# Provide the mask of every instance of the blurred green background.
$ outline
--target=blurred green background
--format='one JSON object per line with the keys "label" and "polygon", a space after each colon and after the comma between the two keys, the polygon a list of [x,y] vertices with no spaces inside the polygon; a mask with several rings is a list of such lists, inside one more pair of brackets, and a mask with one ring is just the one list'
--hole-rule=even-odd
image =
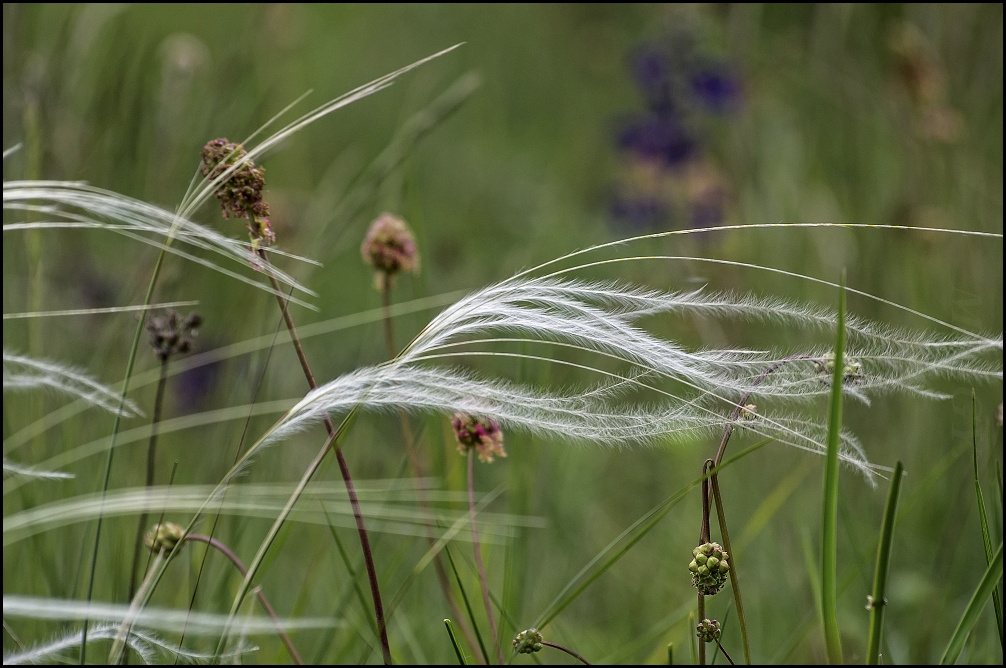
{"label": "blurred green background", "polygon": [[[279,249],[321,261],[324,267],[277,261],[317,293],[316,310],[294,309],[299,327],[376,308],[381,300],[358,249],[369,222],[385,209],[405,217],[417,232],[422,271],[395,284],[395,302],[475,289],[581,247],[648,232],[721,224],[832,222],[919,226],[1003,233],[1002,5],[823,4],[807,5],[36,5],[4,4],[3,147],[23,146],[4,161],[4,179],[77,179],[173,210],[197,172],[200,147],[217,136],[241,141],[309,89],[296,114],[450,45],[464,45],[308,128],[262,159]],[[971,388],[947,382],[953,400],[933,403],[893,395],[848,408],[846,420],[877,464],[905,461],[907,473],[895,542],[885,654],[892,663],[936,661],[983,570],[971,471]],[[585,563],[638,516],[697,476],[716,444],[613,450],[507,434],[508,460],[478,470],[480,491],[504,490],[489,509],[539,518],[548,528],[516,528],[511,544],[486,549],[491,581],[511,616],[503,635],[526,627]],[[625,253],[695,256],[762,265],[834,281],[844,267],[849,285],[975,332],[1002,331],[1002,242],[912,231],[775,229],[705,233],[633,245]],[[743,572],[756,662],[824,660],[803,544],[817,545],[822,459],[771,444],[725,474],[722,482]],[[684,571],[699,523],[697,490],[549,628],[548,638],[599,661],[662,662],[671,641],[684,661],[692,592]],[[4,313],[142,303],[157,251],[108,233],[66,231],[4,235]],[[4,348],[79,365],[109,384],[121,379],[137,320],[129,314],[4,321]],[[165,267],[155,300],[197,300],[204,320],[197,349],[208,350],[276,331],[278,315],[271,297],[174,258]],[[170,384],[170,415],[302,395],[303,381],[292,351],[281,346],[185,373]],[[348,585],[325,527],[296,525],[277,548],[262,581],[282,614],[327,615]],[[840,574],[846,659],[860,661],[866,637],[866,602],[885,493],[851,474],[842,479]],[[629,263],[586,274],[672,290],[702,287],[835,304],[834,288],[743,267],[684,261]],[[80,524],[4,549],[4,592],[80,599],[93,526]],[[435,581],[427,572],[404,600],[391,636],[402,661],[452,661]],[[768,325],[666,318],[646,325],[686,346],[789,348],[830,339]],[[241,430],[229,423],[162,439],[160,472],[176,463],[178,484],[214,482],[228,468]],[[323,381],[386,358],[379,321],[305,341],[316,375]],[[355,426],[346,453],[361,480],[398,476],[403,462],[397,421],[366,415]],[[995,422],[1002,383],[976,386],[980,464],[990,506],[1001,509],[1001,426]],[[103,455],[74,464],[75,481],[32,484],[4,497],[4,514],[100,489]],[[28,464],[109,433],[110,418],[85,414],[9,455]],[[463,460],[455,455],[445,419],[415,420],[431,471],[446,489],[463,490]],[[122,601],[134,518],[110,521],[96,599]],[[314,432],[266,453],[246,475],[250,481],[296,481],[318,443]],[[391,592],[426,549],[423,540],[391,535],[380,538],[382,584]],[[4,396],[4,438],[61,405],[59,397]],[[851,312],[900,326],[943,332],[906,312],[850,295]],[[251,518],[231,518],[222,530],[231,547],[250,558],[268,524]],[[562,386],[584,380],[565,369],[522,363],[503,368],[514,379]],[[1002,655],[989,607],[964,658],[998,664]],[[360,660],[350,640],[295,637],[320,662]],[[142,484],[142,446],[117,454],[113,487]],[[238,580],[220,565],[205,607],[218,609]],[[245,231],[210,204],[195,219],[240,239]],[[428,310],[396,318],[396,338],[402,346],[436,311]],[[257,661],[286,660],[274,638],[265,637]],[[18,622],[25,638],[43,638],[52,627]],[[188,595],[180,584],[157,603],[183,606]],[[142,407],[153,402],[153,385],[132,393]],[[139,370],[155,368],[155,358],[141,350]],[[255,418],[249,433],[260,433],[272,418]],[[338,479],[333,465],[319,479]]]}

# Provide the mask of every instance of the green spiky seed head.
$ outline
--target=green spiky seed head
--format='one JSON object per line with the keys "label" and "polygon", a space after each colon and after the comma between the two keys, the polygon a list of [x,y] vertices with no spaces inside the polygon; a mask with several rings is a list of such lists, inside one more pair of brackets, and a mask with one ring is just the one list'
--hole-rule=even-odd
{"label": "green spiky seed head", "polygon": [[689,565],[689,570],[692,575],[692,583],[702,595],[712,595],[718,592],[726,582],[729,570],[728,555],[718,543],[705,543],[694,548],[692,552],[693,558]]}
{"label": "green spiky seed head", "polygon": [[696,626],[697,635],[700,640],[707,643],[718,640],[721,634],[721,628],[720,623],[716,620],[704,619]]}
{"label": "green spiky seed head", "polygon": [[518,653],[527,654],[531,654],[540,651],[543,647],[543,638],[541,633],[534,628],[530,628],[520,632],[513,639],[513,647]]}
{"label": "green spiky seed head", "polygon": [[144,542],[146,546],[154,552],[170,552],[174,549],[178,542],[184,538],[185,532],[183,528],[179,525],[171,522],[164,522],[154,526],[144,537]]}

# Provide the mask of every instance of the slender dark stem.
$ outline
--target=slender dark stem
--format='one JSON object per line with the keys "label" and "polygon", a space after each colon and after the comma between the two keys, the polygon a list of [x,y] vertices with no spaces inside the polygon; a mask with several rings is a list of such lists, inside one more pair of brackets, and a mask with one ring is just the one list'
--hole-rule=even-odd
{"label": "slender dark stem", "polygon": [[756,387],[768,376],[783,366],[787,363],[798,360],[816,360],[817,358],[807,355],[792,355],[777,361],[770,365],[753,380],[749,390],[738,402],[730,415],[728,425],[725,430],[714,459],[715,465],[719,466],[722,461],[728,441],[733,432],[735,423],[744,410],[748,400]]}
{"label": "slender dark stem", "polygon": [[703,477],[701,485],[702,501],[702,520],[698,544],[701,545],[710,542],[710,504],[709,495],[710,489],[709,470],[714,466],[713,461],[707,459],[703,465]]}
{"label": "slender dark stem", "polygon": [[[730,557],[730,573],[731,589],[733,594],[738,616],[738,620],[745,663],[750,664],[750,652],[744,612],[739,582],[737,564],[737,558],[731,546],[725,517],[725,513],[719,487],[717,473],[712,473],[710,480],[713,497],[716,508],[721,538],[724,549]],[[728,661],[734,663],[727,654]]]}
{"label": "slender dark stem", "polygon": [[[195,578],[188,608],[190,612],[194,608],[198,590],[206,565],[210,550],[206,549],[203,553]],[[274,347],[269,348],[265,363],[263,363],[254,388],[251,394],[252,404],[258,395],[264,381],[266,369]],[[232,465],[236,465],[239,459],[242,445],[245,441],[250,420],[246,419],[239,439],[236,445]],[[218,511],[214,516],[209,535],[212,539],[215,535],[221,516]],[[184,641],[188,623],[187,617],[179,638],[177,646],[181,650]],[[176,666],[180,654],[176,654],[175,661]],[[277,322],[277,334],[279,326]]]}
{"label": "slender dark stem", "polygon": [[[701,592],[697,594],[697,615],[700,625],[706,618],[705,613],[704,596]],[[698,665],[706,665],[706,653],[705,642],[701,637],[697,639],[698,645]],[[695,631],[693,628],[693,634]]]}
{"label": "slender dark stem", "polygon": [[[163,248],[156,261],[144,300],[144,309],[141,313],[141,319],[136,328],[127,361],[118,408],[115,415],[106,459],[101,492],[101,503],[103,507],[110,482],[116,442],[118,435],[126,399],[129,389],[143,327],[143,318],[146,314],[147,306],[151,303],[154,291],[166,252]],[[91,558],[86,595],[86,602],[91,603],[93,596],[95,579],[104,515],[103,508],[97,517],[94,540],[91,552]],[[85,619],[83,623],[79,660],[80,665],[86,665],[87,638],[90,619]],[[166,243],[171,243],[171,236]]]}
{"label": "slender dark stem", "polygon": [[[161,420],[161,414],[167,378],[167,370],[168,362],[167,357],[161,358],[159,379],[156,392],[151,424],[151,434],[148,444],[145,486],[149,491],[153,486],[155,481],[156,457],[156,447],[158,436],[158,427]],[[134,544],[134,549],[129,586],[128,600],[132,601],[136,591],[139,566],[141,559],[143,539],[149,514],[145,510],[139,517],[137,528],[137,534]],[[129,654],[128,649],[123,652],[122,665],[128,665]],[[147,560],[149,564],[149,554]]]}
{"label": "slender dark stem", "polygon": [[[725,551],[730,555],[732,562],[730,572],[732,583],[731,588],[738,611],[741,640],[746,663],[750,663],[750,654],[740,590],[737,577],[736,557],[731,548],[716,473],[703,480],[703,523],[700,538],[700,544],[709,541],[709,489],[711,485],[716,504],[719,525]],[[750,389],[737,403],[732,411],[713,460],[706,460],[702,472],[706,477],[710,470],[720,465],[725,454],[727,445],[737,422],[741,417],[748,401],[755,389],[764,379],[787,363],[801,359],[812,360],[817,359],[808,355],[792,355],[777,361],[767,367],[752,381]],[[704,642],[699,641],[699,663],[704,665],[705,659]],[[704,618],[702,614],[702,594],[698,594],[700,620]]]}
{"label": "slender dark stem", "polygon": [[468,450],[468,494],[472,537],[475,558],[481,585],[483,598],[493,638],[493,643],[497,652],[497,657],[500,665],[504,664],[504,659],[499,641],[497,628],[493,613],[485,567],[482,559],[476,521],[476,508],[474,490],[474,463],[475,455],[473,450]]}
{"label": "slender dark stem", "polygon": [[719,649],[723,654],[731,665],[735,665],[735,663],[717,638],[715,641]]}
{"label": "slender dark stem", "polygon": [[[709,490],[710,484],[708,473],[714,462],[707,459],[703,465],[703,477],[701,485],[702,499],[702,520],[698,544],[702,545],[710,541],[710,533]],[[705,619],[704,595],[699,591],[697,595],[697,611],[699,623]],[[706,665],[706,656],[705,641],[700,638],[698,642],[698,665]]]}
{"label": "slender dark stem", "polygon": [[[283,627],[275,611],[269,602],[261,587],[256,587],[256,594],[263,608],[276,624],[277,631],[296,664],[303,665],[303,661]],[[215,538],[199,534],[189,534],[184,537],[183,541],[203,542],[218,550],[231,561],[243,576],[247,576],[247,569],[234,552],[227,546]]]}
{"label": "slender dark stem", "polygon": [[[336,438],[336,429],[330,418],[326,416],[323,421],[330,437],[325,452],[330,446],[335,452],[353,512],[369,579],[378,631],[384,663],[388,665],[393,663],[388,638],[380,590],[369,539],[359,502],[348,466]],[[268,271],[269,261],[265,249],[259,248],[258,253],[266,267],[290,336],[306,378],[311,389],[317,389],[317,384],[306,357],[279,283],[271,271]]]}
{"label": "slender dark stem", "polygon": [[[434,556],[433,563],[437,578],[453,617],[479,662],[488,663],[477,643],[471,629],[465,621],[460,609],[452,593],[449,579],[439,552]],[[391,278],[386,276],[381,288],[385,340],[389,358],[393,359],[397,355],[392,324],[391,307]],[[421,460],[416,450],[416,446],[407,414],[400,408],[399,417],[405,448],[415,477],[421,480],[424,476]],[[417,499],[422,510],[432,516],[424,489],[420,484],[416,484]],[[425,524],[428,541],[432,548],[437,541],[430,524]]]}
{"label": "slender dark stem", "polygon": [[543,640],[540,644],[551,647],[562,651],[577,659],[586,665],[593,665],[581,655],[574,651],[559,644]]}

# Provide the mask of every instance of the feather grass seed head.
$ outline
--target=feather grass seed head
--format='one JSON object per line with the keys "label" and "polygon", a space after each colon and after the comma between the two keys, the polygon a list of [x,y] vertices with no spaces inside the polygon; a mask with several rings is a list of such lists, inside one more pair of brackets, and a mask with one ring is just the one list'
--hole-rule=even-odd
{"label": "feather grass seed head", "polygon": [[376,269],[375,280],[376,287],[382,290],[393,281],[394,275],[402,271],[415,272],[419,268],[419,256],[414,235],[406,222],[402,219],[386,212],[373,221],[361,246],[361,254],[364,260]]}

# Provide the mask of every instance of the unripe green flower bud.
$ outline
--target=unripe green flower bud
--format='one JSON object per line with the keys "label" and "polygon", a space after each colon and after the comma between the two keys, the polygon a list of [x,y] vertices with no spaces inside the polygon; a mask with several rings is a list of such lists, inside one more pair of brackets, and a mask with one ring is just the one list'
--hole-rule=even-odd
{"label": "unripe green flower bud", "polygon": [[720,624],[717,620],[703,619],[696,628],[698,638],[704,642],[708,643],[719,639],[721,632]]}
{"label": "unripe green flower bud", "polygon": [[178,542],[184,537],[185,533],[184,529],[175,523],[165,522],[154,526],[145,536],[144,541],[145,545],[154,552],[168,552],[172,551]]}
{"label": "unripe green flower bud", "polygon": [[515,636],[512,642],[515,649],[518,653],[529,654],[540,651],[543,647],[543,638],[541,633],[534,628],[530,628],[520,632]]}
{"label": "unripe green flower bud", "polygon": [[706,543],[697,547],[693,551],[694,559],[689,565],[689,569],[692,574],[692,582],[702,595],[711,595],[717,593],[725,583],[729,569],[728,555],[718,543]]}

